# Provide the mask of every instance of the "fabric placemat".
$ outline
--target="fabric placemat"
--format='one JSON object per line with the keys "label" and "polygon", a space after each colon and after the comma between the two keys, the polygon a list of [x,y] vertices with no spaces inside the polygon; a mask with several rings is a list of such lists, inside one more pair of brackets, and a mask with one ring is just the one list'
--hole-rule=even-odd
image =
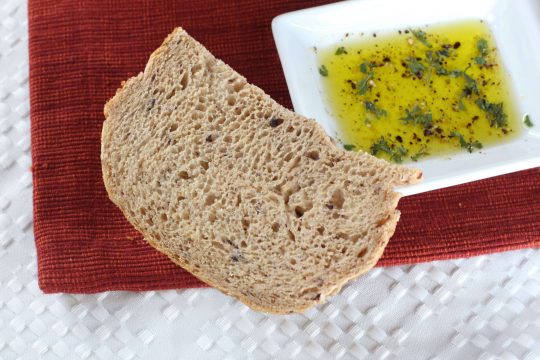
{"label": "fabric placemat", "polygon": [[[83,0],[29,0],[29,34],[32,150],[34,195],[34,227],[38,261],[39,285],[44,292],[61,292],[80,293],[110,290],[143,290],[205,286],[201,282],[169,261],[166,257],[147,245],[108,199],[102,182],[100,160],[100,133],[103,120],[103,105],[115,92],[121,81],[142,71],[150,54],[176,26],[182,26],[218,57],[222,59],[285,106],[292,107],[271,33],[270,23],[273,17],[285,12],[322,4],[328,1],[255,1]],[[540,168],[405,198],[400,202],[402,217],[397,230],[378,265],[385,266],[470,256],[540,245]]]}

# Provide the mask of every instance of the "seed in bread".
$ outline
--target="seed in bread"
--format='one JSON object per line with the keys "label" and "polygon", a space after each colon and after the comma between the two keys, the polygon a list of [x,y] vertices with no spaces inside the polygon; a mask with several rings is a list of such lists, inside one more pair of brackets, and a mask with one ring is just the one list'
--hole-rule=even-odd
{"label": "seed in bread", "polygon": [[144,72],[128,80],[105,107],[101,155],[104,182],[110,198],[150,244],[200,279],[258,310],[276,313],[299,312],[324,301],[347,282],[370,269],[378,260],[395,228],[400,215],[396,208],[400,195],[392,190],[395,186],[418,182],[421,176],[420,171],[388,163],[363,152],[348,152],[336,147],[318,124],[279,105],[266,94],[213,55],[180,28],[175,30],[151,56]]}

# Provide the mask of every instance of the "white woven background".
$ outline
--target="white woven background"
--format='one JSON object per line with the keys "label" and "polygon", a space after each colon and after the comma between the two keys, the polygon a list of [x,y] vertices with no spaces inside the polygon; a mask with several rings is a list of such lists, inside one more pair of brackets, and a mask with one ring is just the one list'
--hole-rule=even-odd
{"label": "white woven background", "polygon": [[0,359],[33,358],[56,359],[133,359],[137,358],[174,359],[351,359],[355,358],[404,359],[540,359],[540,250],[526,250],[462,260],[440,262],[375,270],[347,287],[327,304],[302,315],[269,316],[255,312],[212,289],[137,293],[109,292],[96,295],[43,295],[37,286],[36,262],[32,228],[27,37],[26,2],[19,0],[0,0]]}

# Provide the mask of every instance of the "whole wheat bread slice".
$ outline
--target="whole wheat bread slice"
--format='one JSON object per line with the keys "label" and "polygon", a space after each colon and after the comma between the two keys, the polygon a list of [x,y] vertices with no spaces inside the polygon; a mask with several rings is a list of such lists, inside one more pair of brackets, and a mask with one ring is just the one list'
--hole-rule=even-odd
{"label": "whole wheat bread slice", "polygon": [[400,195],[393,190],[394,186],[415,183],[422,177],[420,171],[390,164],[365,153],[348,152],[338,148],[316,123],[286,109],[209,52],[180,28],[175,30],[151,56],[144,72],[128,80],[105,107],[106,120],[103,125],[101,156],[104,182],[110,198],[150,244],[203,281],[240,300],[254,309],[276,313],[298,312],[324,301],[347,282],[370,269],[378,260],[395,229],[400,214],[396,209]]}

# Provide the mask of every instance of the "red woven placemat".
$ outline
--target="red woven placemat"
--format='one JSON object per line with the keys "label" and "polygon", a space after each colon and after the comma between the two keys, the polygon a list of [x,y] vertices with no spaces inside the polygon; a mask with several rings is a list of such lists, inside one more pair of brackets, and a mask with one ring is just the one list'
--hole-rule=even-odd
{"label": "red woven placemat", "polygon": [[[255,1],[83,0],[29,0],[29,29],[32,151],[34,190],[34,226],[39,268],[39,285],[44,292],[93,292],[116,289],[141,290],[203,286],[201,282],[171,263],[167,258],[148,246],[108,199],[102,183],[100,161],[100,133],[103,120],[103,105],[115,92],[120,82],[142,70],[150,54],[174,27],[181,26],[221,58],[284,105],[290,107],[290,101],[271,34],[270,23],[272,18],[281,13],[320,4],[326,1]],[[468,256],[540,245],[540,169],[527,171],[402,199],[400,206],[403,214],[397,230],[379,264],[383,266]]]}

